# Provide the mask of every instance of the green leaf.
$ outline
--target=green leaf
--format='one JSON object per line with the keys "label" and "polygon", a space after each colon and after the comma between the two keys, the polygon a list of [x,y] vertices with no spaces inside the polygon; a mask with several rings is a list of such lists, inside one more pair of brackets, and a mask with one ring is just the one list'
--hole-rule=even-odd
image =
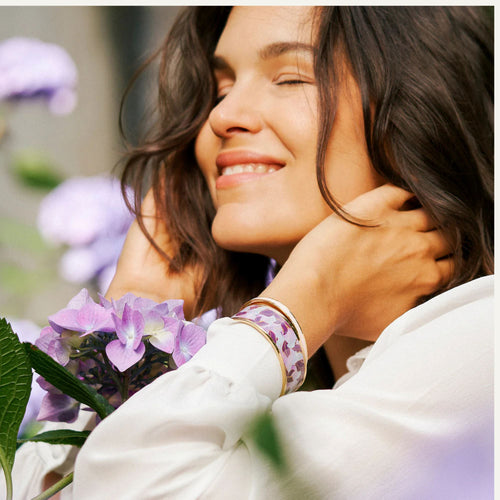
{"label": "green leaf", "polygon": [[67,395],[82,403],[87,405],[96,411],[100,418],[103,419],[114,411],[114,407],[102,396],[93,388],[87,385],[76,377],[50,357],[35,346],[27,342],[24,343],[25,350],[29,357],[32,365],[36,372],[43,377],[50,383]]}
{"label": "green leaf", "polygon": [[45,442],[51,444],[71,445],[81,447],[89,435],[91,431],[79,431],[67,429],[63,429],[59,430],[47,431],[28,438],[17,439],[18,443],[22,443],[30,441],[33,442]]}
{"label": "green leaf", "polygon": [[252,423],[250,430],[250,435],[259,449],[271,462],[279,472],[284,473],[287,467],[283,451],[275,424],[271,413],[266,412],[258,416]]}
{"label": "green leaf", "polygon": [[12,489],[11,472],[14,462],[17,436],[29,398],[31,390],[32,373],[30,362],[21,343],[9,324],[4,318],[0,318],[0,463],[3,469],[7,486],[7,499],[12,498]]}

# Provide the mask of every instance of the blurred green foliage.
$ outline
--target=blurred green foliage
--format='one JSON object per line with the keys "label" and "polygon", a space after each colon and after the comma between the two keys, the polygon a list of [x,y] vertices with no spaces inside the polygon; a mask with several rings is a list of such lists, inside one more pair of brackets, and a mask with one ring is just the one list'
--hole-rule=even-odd
{"label": "blurred green foliage", "polygon": [[15,177],[24,185],[35,188],[46,190],[50,190],[54,188],[62,182],[63,178],[56,170],[53,165],[52,161],[38,151],[26,150],[16,154],[13,159],[12,164],[12,171]]}

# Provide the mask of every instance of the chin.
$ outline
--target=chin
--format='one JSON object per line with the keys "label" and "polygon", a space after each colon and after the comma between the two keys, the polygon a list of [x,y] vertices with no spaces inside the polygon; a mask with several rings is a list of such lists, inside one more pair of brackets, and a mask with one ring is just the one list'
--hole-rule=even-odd
{"label": "chin", "polygon": [[262,225],[258,227],[247,225],[237,225],[233,223],[225,224],[219,223],[215,219],[212,228],[212,233],[215,243],[220,247],[226,250],[245,253],[252,253],[266,256],[275,260],[281,265],[285,262],[291,252],[299,239],[292,239],[286,238],[279,240],[276,239],[276,233],[266,234]]}

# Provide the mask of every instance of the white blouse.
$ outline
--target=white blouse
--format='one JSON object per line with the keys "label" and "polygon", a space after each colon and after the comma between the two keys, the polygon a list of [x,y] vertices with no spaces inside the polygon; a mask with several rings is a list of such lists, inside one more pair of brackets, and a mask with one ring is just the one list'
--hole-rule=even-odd
{"label": "white blouse", "polygon": [[[192,360],[176,371],[164,375],[132,397],[94,430],[76,459],[74,485],[62,497],[78,499],[229,499],[306,498],[358,500],[381,499],[493,499],[493,276],[487,276],[455,288],[407,312],[385,329],[376,343],[348,360],[349,373],[337,382],[334,389],[295,393],[280,397],[281,375],[278,361],[269,344],[249,326],[224,318],[216,321],[209,327],[207,344]],[[277,476],[246,431],[258,413],[271,410],[278,428],[290,472],[284,479]],[[16,460],[15,477],[40,484],[40,479],[28,473],[29,456],[32,469],[39,446],[26,449]],[[48,470],[49,463],[37,469]]]}

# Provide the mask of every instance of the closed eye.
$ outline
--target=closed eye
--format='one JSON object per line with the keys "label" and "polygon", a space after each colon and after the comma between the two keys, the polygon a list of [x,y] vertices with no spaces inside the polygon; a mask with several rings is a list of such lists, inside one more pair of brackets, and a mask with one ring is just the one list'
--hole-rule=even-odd
{"label": "closed eye", "polygon": [[307,81],[298,79],[290,79],[288,80],[280,81],[275,84],[280,85],[297,85],[301,84],[312,83]]}

